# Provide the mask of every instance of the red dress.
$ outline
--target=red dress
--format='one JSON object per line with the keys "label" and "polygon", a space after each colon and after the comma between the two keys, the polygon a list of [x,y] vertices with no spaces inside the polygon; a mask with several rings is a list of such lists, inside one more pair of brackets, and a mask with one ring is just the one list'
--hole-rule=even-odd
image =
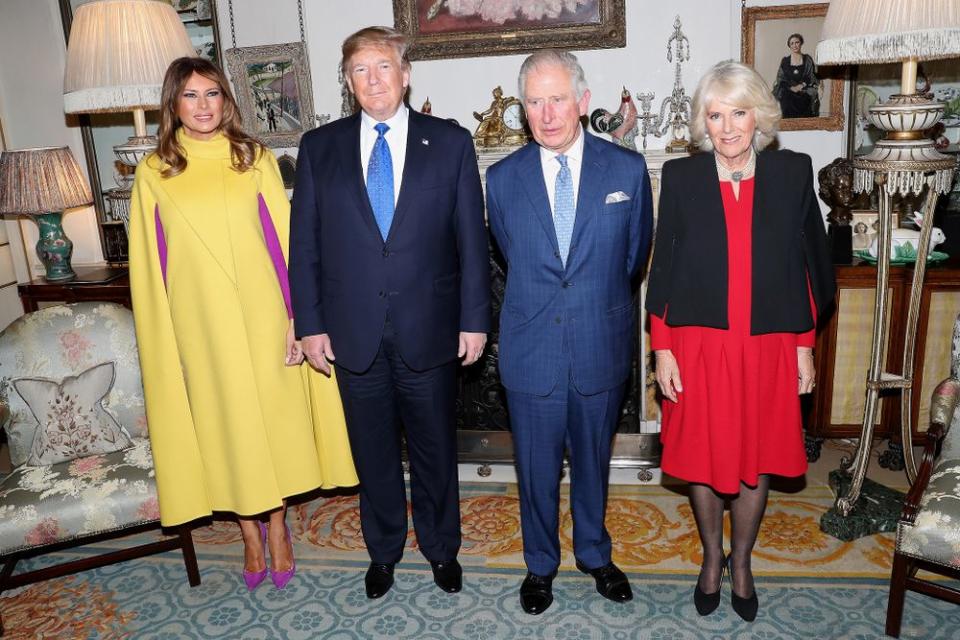
{"label": "red dress", "polygon": [[797,346],[814,346],[814,330],[802,334],[788,333],[750,335],[751,283],[751,238],[754,179],[741,181],[738,201],[729,182],[720,182],[726,223],[728,250],[728,330],[696,326],[668,327],[660,317],[650,314],[652,349],[670,349],[677,360],[683,392],[678,394],[678,403],[663,399],[661,439],[663,446],[661,467],[665,473],[691,482],[709,485],[721,493],[739,493],[741,482],[756,487],[759,473],[799,477],[807,468],[799,404]]}

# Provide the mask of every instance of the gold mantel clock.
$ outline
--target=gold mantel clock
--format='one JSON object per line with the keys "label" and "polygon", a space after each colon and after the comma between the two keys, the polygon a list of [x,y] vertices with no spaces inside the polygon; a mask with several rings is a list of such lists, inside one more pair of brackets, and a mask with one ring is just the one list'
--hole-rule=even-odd
{"label": "gold mantel clock", "polygon": [[515,97],[504,97],[502,89],[499,85],[493,91],[493,100],[488,108],[482,112],[473,112],[474,117],[480,122],[473,137],[477,147],[488,147],[519,146],[528,142],[529,138],[526,128],[524,112],[521,102]]}

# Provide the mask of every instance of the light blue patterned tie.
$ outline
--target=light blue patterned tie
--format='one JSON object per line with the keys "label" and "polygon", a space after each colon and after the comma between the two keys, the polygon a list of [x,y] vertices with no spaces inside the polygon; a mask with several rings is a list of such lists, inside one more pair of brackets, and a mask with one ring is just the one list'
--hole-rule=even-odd
{"label": "light blue patterned tie", "polygon": [[554,205],[554,222],[557,239],[562,262],[565,268],[569,251],[576,212],[575,208],[572,175],[568,163],[568,158],[561,154],[555,157],[561,166],[555,182]]}
{"label": "light blue patterned tie", "polygon": [[394,215],[394,192],[392,159],[390,149],[384,136],[389,129],[388,125],[384,123],[379,123],[375,125],[378,135],[369,158],[367,174],[367,195],[382,237],[386,241]]}

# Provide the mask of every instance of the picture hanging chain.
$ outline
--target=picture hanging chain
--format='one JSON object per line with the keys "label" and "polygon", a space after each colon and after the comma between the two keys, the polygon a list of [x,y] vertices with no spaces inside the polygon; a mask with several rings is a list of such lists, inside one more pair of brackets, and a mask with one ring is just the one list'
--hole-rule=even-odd
{"label": "picture hanging chain", "polygon": [[231,36],[232,48],[236,49],[237,48],[235,32],[235,23],[234,18],[233,5],[232,0],[228,0],[228,5],[230,26]]}
{"label": "picture hanging chain", "polygon": [[[297,0],[298,17],[299,25],[300,40],[304,47],[304,51],[306,51],[306,44],[303,7],[302,0]],[[232,47],[237,48],[235,29],[235,23],[233,5],[233,0],[228,0],[228,6]]]}
{"label": "picture hanging chain", "polygon": [[300,34],[301,43],[303,44],[305,52],[307,49],[305,36],[304,17],[302,0],[297,0],[298,14]]}

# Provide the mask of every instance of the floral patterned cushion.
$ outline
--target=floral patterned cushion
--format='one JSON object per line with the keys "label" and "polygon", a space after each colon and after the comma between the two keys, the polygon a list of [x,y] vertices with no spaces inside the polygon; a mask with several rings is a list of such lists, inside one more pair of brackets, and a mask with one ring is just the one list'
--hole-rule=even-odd
{"label": "floral patterned cushion", "polygon": [[6,427],[12,464],[17,467],[27,462],[35,437],[37,423],[23,399],[12,389],[12,380],[27,377],[41,377],[56,380],[78,375],[98,363],[113,362],[115,369],[115,384],[103,403],[104,408],[132,438],[147,437],[147,430],[143,394],[132,313],[120,305],[102,302],[84,302],[50,307],[27,314],[15,321],[0,334],[0,399],[8,402],[11,415]]}
{"label": "floral patterned cushion", "polygon": [[118,451],[130,447],[131,441],[117,422],[102,408],[102,400],[111,390],[114,380],[114,367],[112,361],[91,367],[77,376],[69,376],[60,381],[43,378],[21,378],[13,381],[13,387],[26,403],[38,424],[27,465],[42,466],[68,461],[81,457]]}
{"label": "floral patterned cushion", "polygon": [[31,548],[138,525],[159,520],[159,513],[151,452],[148,439],[136,438],[130,448],[111,453],[80,458],[67,462],[41,467],[21,466],[0,482],[0,556]]}
{"label": "floral patterned cushion", "polygon": [[[920,510],[913,525],[898,523],[897,546],[901,553],[947,566],[960,567],[960,458],[941,455],[935,466],[928,485],[921,500]],[[956,424],[960,411],[954,413],[954,423],[947,435],[945,443],[951,441],[953,451],[960,450],[960,425]]]}

